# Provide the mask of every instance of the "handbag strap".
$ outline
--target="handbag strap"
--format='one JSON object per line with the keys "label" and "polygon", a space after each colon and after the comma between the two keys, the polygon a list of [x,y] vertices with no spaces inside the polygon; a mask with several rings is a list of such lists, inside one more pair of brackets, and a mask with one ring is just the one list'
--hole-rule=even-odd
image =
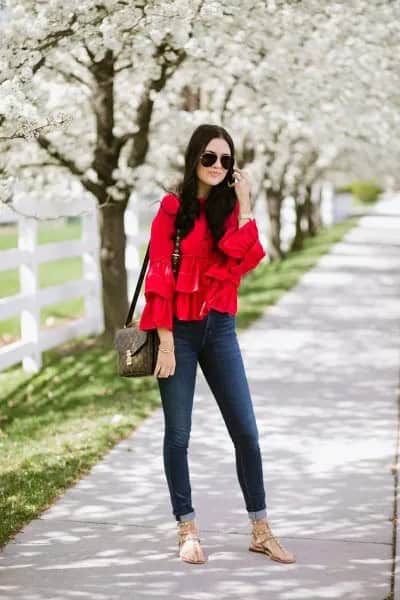
{"label": "handbag strap", "polygon": [[146,252],[142,266],[139,276],[135,291],[133,297],[128,314],[124,327],[127,327],[131,321],[136,305],[137,301],[143,281],[145,273],[149,259],[149,255],[150,241],[147,247]]}
{"label": "handbag strap", "polygon": [[[136,306],[140,291],[144,278],[149,259],[150,241],[149,242],[146,251],[142,266],[137,283],[135,291],[133,297],[125,323],[124,327],[128,327],[131,321]],[[176,240],[175,245],[174,252],[172,256],[173,268],[174,274],[176,275],[178,266],[178,262],[180,254],[180,230],[178,229],[176,236]]]}

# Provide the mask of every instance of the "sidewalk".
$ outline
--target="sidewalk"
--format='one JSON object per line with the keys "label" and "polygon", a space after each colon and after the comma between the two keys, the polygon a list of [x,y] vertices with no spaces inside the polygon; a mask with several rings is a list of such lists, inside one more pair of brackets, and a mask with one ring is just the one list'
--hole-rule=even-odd
{"label": "sidewalk", "polygon": [[391,468],[396,457],[398,419],[396,389],[399,383],[400,343],[400,198],[380,202],[372,216],[367,216],[287,294],[239,336],[259,428],[267,498],[267,510],[272,529],[298,561],[288,566],[248,551],[250,526],[235,471],[233,445],[199,367],[189,454],[193,503],[197,513],[201,539],[209,561],[204,565],[189,565],[178,560],[176,529],[162,465],[163,418],[161,408],[113,450],[53,506],[16,536],[0,555],[0,595],[2,599],[57,600],[82,597],[91,600],[160,600],[167,597],[191,600],[324,600],[391,600],[400,599],[400,577],[391,596],[394,579],[392,553],[396,479]]}

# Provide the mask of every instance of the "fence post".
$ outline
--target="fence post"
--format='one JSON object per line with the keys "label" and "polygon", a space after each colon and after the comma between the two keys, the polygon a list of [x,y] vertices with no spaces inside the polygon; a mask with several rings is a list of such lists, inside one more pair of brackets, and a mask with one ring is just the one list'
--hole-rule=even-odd
{"label": "fence post", "polygon": [[18,221],[18,248],[22,251],[23,255],[19,268],[20,292],[27,296],[26,307],[22,309],[20,317],[21,337],[21,342],[30,344],[31,348],[22,361],[24,371],[32,373],[38,372],[42,365],[42,357],[39,344],[40,326],[40,307],[38,301],[38,290],[39,286],[38,275],[38,268],[36,256],[37,242],[37,221],[33,218],[19,216]]}
{"label": "fence post", "polygon": [[84,294],[85,315],[90,321],[90,329],[96,334],[101,334],[104,330],[104,315],[102,297],[102,279],[99,258],[100,244],[97,206],[94,201],[89,210],[83,214],[81,218],[82,228],[82,240],[85,248],[82,259],[83,261],[83,279],[89,284]]}

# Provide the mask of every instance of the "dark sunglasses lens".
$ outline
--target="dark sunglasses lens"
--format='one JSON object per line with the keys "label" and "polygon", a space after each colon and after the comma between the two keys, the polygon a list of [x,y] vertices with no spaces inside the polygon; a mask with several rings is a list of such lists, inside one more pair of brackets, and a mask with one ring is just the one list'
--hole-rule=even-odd
{"label": "dark sunglasses lens", "polygon": [[208,167],[212,165],[216,162],[217,158],[218,157],[214,154],[210,153],[204,153],[201,159],[201,162],[203,166]]}
{"label": "dark sunglasses lens", "polygon": [[221,159],[221,163],[224,169],[229,170],[233,163],[233,160],[231,156],[222,156]]}

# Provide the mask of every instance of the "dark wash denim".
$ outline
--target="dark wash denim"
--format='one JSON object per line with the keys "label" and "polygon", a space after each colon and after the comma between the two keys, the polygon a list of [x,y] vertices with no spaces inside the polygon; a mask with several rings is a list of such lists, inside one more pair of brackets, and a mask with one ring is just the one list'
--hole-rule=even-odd
{"label": "dark wash denim", "polygon": [[196,373],[198,363],[215,398],[235,448],[236,470],[249,518],[258,519],[266,516],[265,492],[263,482],[262,462],[258,439],[258,432],[250,392],[235,328],[236,316],[212,309],[203,320],[180,320],[174,316],[173,330],[176,364],[174,375],[167,377],[157,377],[161,398],[165,422],[163,453],[164,466],[174,515],[177,521],[195,519],[195,512],[191,499],[191,488],[187,454],[190,436]]}

